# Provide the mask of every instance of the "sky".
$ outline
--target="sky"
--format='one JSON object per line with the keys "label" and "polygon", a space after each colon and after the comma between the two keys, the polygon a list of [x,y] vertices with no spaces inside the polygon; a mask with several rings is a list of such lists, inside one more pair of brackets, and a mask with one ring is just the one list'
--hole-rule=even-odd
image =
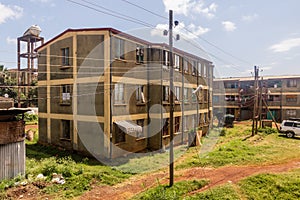
{"label": "sky", "polygon": [[[16,38],[20,37],[32,25],[38,25],[42,30],[41,35],[47,41],[69,28],[94,28],[111,27],[133,35],[138,30],[150,31],[155,28],[168,29],[168,10],[173,10],[175,20],[179,22],[178,26],[174,28],[174,33],[181,35],[181,37],[205,51],[215,66],[215,77],[233,77],[252,76],[255,65],[259,67],[261,76],[274,75],[299,75],[300,72],[296,71],[300,65],[300,28],[299,24],[300,14],[300,0],[275,1],[271,0],[225,0],[106,0],[0,0],[0,64],[8,68],[15,68],[17,64]],[[174,41],[175,47],[181,43]],[[149,40],[146,36],[142,39]]]}

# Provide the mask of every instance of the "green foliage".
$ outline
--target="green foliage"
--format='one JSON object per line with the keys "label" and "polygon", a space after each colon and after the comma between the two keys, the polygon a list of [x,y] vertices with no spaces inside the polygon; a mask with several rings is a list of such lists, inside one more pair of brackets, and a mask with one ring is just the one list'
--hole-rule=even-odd
{"label": "green foliage", "polygon": [[255,176],[249,177],[239,183],[239,185],[243,193],[246,197],[248,199],[264,200],[265,199],[300,199],[300,170],[295,171],[287,173],[279,174],[260,174]]}
{"label": "green foliage", "polygon": [[260,128],[259,127],[258,132],[265,134],[269,135],[268,134],[278,133],[277,129],[275,129],[270,127],[266,127],[264,128]]}
{"label": "green foliage", "polygon": [[228,184],[220,186],[211,189],[207,191],[205,191],[189,197],[186,197],[185,200],[197,200],[201,199],[210,200],[238,200],[240,199],[238,194],[237,193],[234,189],[232,185]]}
{"label": "green foliage", "polygon": [[203,155],[199,160],[198,164],[200,165],[198,166],[206,166],[211,165],[217,167],[223,166],[229,164],[245,164],[256,159],[256,161],[266,161],[266,158],[255,158],[253,157],[267,150],[267,148],[258,146],[253,146],[251,145],[247,142],[239,140],[233,140],[225,144],[218,147],[213,151],[208,153],[207,155]]}
{"label": "green foliage", "polygon": [[155,199],[156,200],[169,200],[182,199],[184,194],[188,194],[188,193],[199,189],[202,188],[210,182],[206,180],[192,180],[190,181],[185,181],[177,182],[171,187],[170,187],[166,185],[160,185],[154,188],[152,188],[134,197],[133,199],[147,200],[151,200]]}
{"label": "green foliage", "polygon": [[[38,116],[39,115],[35,114],[24,113],[24,122],[27,124],[37,124],[38,122]],[[22,117],[22,115],[20,115],[16,117],[18,118],[16,119],[21,119]]]}
{"label": "green foliage", "polygon": [[228,165],[262,164],[263,163],[275,163],[284,160],[296,158],[300,155],[298,153],[299,144],[297,140],[288,140],[283,137],[279,137],[278,134],[271,134],[277,132],[277,129],[268,128],[260,129],[257,135],[251,137],[251,126],[242,124],[241,124],[229,129],[225,128],[219,129],[215,129],[210,132],[209,136],[204,138],[200,151],[198,146],[193,149],[198,152],[198,154],[186,158],[185,161],[176,166],[178,168],[183,168],[203,166],[207,166],[218,167]]}

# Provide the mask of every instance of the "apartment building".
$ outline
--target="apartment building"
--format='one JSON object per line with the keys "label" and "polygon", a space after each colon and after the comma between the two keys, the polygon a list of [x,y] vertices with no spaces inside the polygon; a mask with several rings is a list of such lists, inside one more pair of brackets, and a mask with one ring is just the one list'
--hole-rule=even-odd
{"label": "apartment building", "polygon": [[[279,122],[285,119],[292,118],[300,118],[300,75],[295,75],[293,76],[268,76],[260,77],[258,84],[258,108],[261,108],[261,119],[272,119],[272,116]],[[214,113],[225,113],[234,115],[236,120],[241,120],[252,119],[255,94],[254,81],[254,77],[242,77],[240,78],[230,78],[214,79],[214,87],[213,102],[214,106]]]}
{"label": "apartment building", "polygon": [[[39,108],[39,142],[51,144],[67,149],[89,154],[101,158],[112,158],[145,150],[159,150],[168,146],[170,135],[170,126],[169,122],[170,112],[170,88],[169,73],[170,67],[168,46],[164,44],[155,44],[111,28],[97,28],[93,29],[69,29],[50,40],[37,49],[39,56],[38,62]],[[174,130],[175,134],[174,143],[178,144],[187,143],[190,131],[199,128],[206,133],[212,117],[212,87],[213,67],[212,62],[178,49],[174,49],[174,94],[175,98],[174,115]],[[200,84],[202,89],[193,93]]]}

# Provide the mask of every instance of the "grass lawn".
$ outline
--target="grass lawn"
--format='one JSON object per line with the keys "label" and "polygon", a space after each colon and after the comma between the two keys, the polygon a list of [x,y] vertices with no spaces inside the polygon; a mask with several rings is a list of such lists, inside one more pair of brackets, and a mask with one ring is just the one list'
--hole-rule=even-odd
{"label": "grass lawn", "polygon": [[[12,180],[5,180],[0,182],[0,199],[8,199],[7,191],[21,186],[15,186],[25,182],[28,185],[34,185],[40,188],[35,194],[42,196],[48,196],[52,199],[71,199],[78,196],[91,189],[93,184],[114,185],[124,181],[133,175],[143,173],[147,171],[151,177],[150,170],[160,170],[167,167],[169,155],[168,151],[158,154],[149,154],[146,156],[137,156],[127,157],[125,161],[120,165],[112,167],[101,165],[98,161],[51,147],[42,146],[36,143],[37,138],[32,142],[27,142],[26,147],[26,173],[25,177],[17,177]],[[300,141],[298,138],[290,139],[280,135],[272,129],[261,129],[257,135],[251,138],[251,124],[236,124],[234,128],[215,129],[210,132],[209,136],[202,139],[202,146],[189,148],[182,146],[175,148],[175,170],[187,169],[194,167],[218,167],[234,165],[262,165],[267,164],[280,163],[299,158],[299,153]],[[282,174],[261,174],[249,177],[235,184],[225,184],[191,196],[190,192],[200,189],[209,183],[209,180],[189,180],[176,182],[172,188],[159,184],[159,187],[152,188],[134,197],[133,199],[275,199],[272,197],[281,197],[277,199],[300,199],[300,169]],[[57,184],[51,183],[53,173],[61,174],[65,180],[65,184]],[[45,180],[36,179],[38,174],[44,174]]]}
{"label": "grass lawn", "polygon": [[202,147],[196,147],[190,148],[188,152],[185,155],[183,161],[177,164],[177,169],[193,167],[219,167],[229,165],[247,165],[268,164],[284,162],[288,160],[299,158],[299,138],[288,139],[283,135],[279,135],[275,129],[268,128],[266,129],[260,129],[257,135],[251,137],[251,125],[238,124],[233,128],[214,129],[210,133],[209,137],[204,138]]}

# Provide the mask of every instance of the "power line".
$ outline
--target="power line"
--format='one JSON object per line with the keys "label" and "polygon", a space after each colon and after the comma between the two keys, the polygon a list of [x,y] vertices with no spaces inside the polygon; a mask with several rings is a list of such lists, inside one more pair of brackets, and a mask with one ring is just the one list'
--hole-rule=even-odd
{"label": "power line", "polygon": [[[224,50],[211,42],[210,42],[204,38],[195,34],[191,31],[188,29],[184,27],[184,31],[185,30],[193,35],[207,43],[220,51],[225,54],[236,59],[237,60],[238,60],[244,63],[250,64],[252,67],[252,63],[249,62],[234,55]],[[160,17],[164,19],[168,19],[167,18],[163,16],[149,10],[143,7],[136,4],[130,2],[126,0],[120,0],[134,6],[143,10],[156,16]]]}
{"label": "power line", "polygon": [[65,0],[70,2],[72,2],[70,3],[76,4],[83,7],[88,8],[97,12],[108,15],[127,21],[138,24],[148,27],[153,27],[153,26],[145,22],[143,22],[139,20],[134,19],[134,20],[131,18],[119,16],[115,14],[110,13],[102,10],[97,9],[88,5],[84,4],[71,0]]}

